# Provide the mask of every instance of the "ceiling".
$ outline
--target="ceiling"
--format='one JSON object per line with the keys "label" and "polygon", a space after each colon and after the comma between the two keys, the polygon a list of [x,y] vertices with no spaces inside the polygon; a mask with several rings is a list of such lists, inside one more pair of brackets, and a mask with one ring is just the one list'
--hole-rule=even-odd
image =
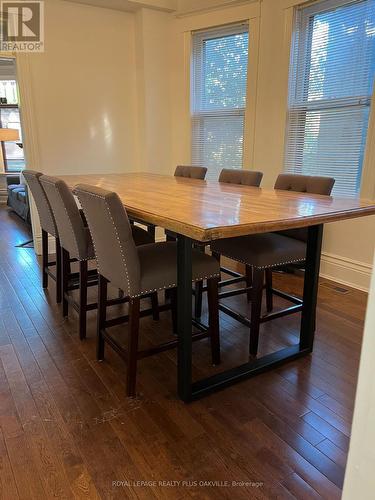
{"label": "ceiling", "polygon": [[112,9],[127,12],[134,12],[144,7],[168,12],[187,13],[215,8],[228,6],[240,3],[251,3],[259,0],[63,0],[71,2],[99,7]]}
{"label": "ceiling", "polygon": [[93,6],[107,8],[127,12],[133,12],[143,7],[147,7],[168,12],[176,11],[178,3],[177,0],[64,0],[69,2],[89,5]]}

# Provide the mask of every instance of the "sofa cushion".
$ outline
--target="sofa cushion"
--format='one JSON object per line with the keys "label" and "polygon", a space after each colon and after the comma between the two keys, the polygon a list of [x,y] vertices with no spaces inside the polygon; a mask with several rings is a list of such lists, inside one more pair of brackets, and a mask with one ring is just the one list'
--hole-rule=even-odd
{"label": "sofa cushion", "polygon": [[17,199],[22,202],[26,204],[26,200],[27,200],[26,196],[26,192],[24,191],[17,191]]}
{"label": "sofa cushion", "polygon": [[7,187],[8,195],[8,199],[7,203],[9,207],[23,219],[29,223],[30,221],[30,213],[29,206],[28,202],[27,189],[25,184],[9,184]]}
{"label": "sofa cushion", "polygon": [[19,189],[24,190],[25,188],[19,184],[12,184],[7,186],[8,191],[13,191]]}

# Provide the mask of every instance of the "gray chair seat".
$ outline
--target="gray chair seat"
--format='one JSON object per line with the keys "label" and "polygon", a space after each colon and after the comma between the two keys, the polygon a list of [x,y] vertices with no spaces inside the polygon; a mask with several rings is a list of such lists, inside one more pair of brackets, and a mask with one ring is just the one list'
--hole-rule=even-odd
{"label": "gray chair seat", "polygon": [[[173,288],[177,286],[177,244],[174,242],[160,242],[160,243],[145,245],[137,247],[140,264],[141,274],[140,278],[141,284],[141,295],[162,289]],[[202,252],[193,249],[192,254],[192,282],[218,277],[220,277],[220,268],[218,262],[210,256]]]}
{"label": "gray chair seat", "polygon": [[211,250],[232,259],[259,269],[264,269],[282,266],[291,263],[304,261],[306,253],[306,244],[302,241],[275,233],[260,234],[223,239],[211,243]]}

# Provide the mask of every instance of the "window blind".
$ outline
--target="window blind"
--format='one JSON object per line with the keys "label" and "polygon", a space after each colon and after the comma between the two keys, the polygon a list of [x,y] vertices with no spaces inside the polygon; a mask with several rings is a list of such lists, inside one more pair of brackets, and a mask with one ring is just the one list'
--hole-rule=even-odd
{"label": "window blind", "polygon": [[359,194],[375,70],[375,0],[326,0],[305,8],[298,8],[296,12],[294,39],[292,48],[289,84],[289,99],[284,169],[288,172],[315,175],[333,176],[336,180],[334,195],[355,196]]}
{"label": "window blind", "polygon": [[246,103],[246,92],[248,57],[248,25],[243,23],[234,25],[193,33],[192,47],[191,88],[192,142],[192,164],[204,166],[208,168],[207,178],[216,179],[222,168],[242,168],[243,147],[244,115]]}

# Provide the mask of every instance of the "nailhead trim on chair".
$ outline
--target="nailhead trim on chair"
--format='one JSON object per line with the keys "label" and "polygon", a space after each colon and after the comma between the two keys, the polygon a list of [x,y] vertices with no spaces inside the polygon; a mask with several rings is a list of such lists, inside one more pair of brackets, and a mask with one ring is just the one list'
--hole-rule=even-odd
{"label": "nailhead trim on chair", "polygon": [[[96,261],[96,265],[98,276],[100,273],[100,271],[98,261]],[[94,259],[96,259],[96,250],[94,240],[92,239],[93,246],[95,255]],[[87,215],[85,214],[86,219],[87,219]]]}
{"label": "nailhead trim on chair", "polygon": [[130,293],[131,286],[128,269],[125,258],[124,251],[118,232],[111,214],[109,206],[106,199],[103,197],[101,197],[104,201],[109,215],[113,225],[115,232],[120,248],[120,252],[122,257],[123,263],[125,270],[125,275],[127,283],[128,290]]}
{"label": "nailhead trim on chair", "polygon": [[[171,288],[176,288],[178,284],[170,284],[165,286],[141,292],[137,295],[131,296],[130,297],[134,298],[139,297],[143,295],[158,291],[165,290]],[[205,276],[196,278],[192,280],[192,284],[193,283],[207,279],[218,278],[222,277],[221,276],[220,274],[212,274],[214,275]]]}
{"label": "nailhead trim on chair", "polygon": [[[87,258],[85,259],[80,259],[80,253],[78,247],[77,241],[74,232],[73,227],[71,223],[70,218],[66,209],[65,205],[63,204],[69,223],[70,228],[72,232],[73,238],[73,240],[75,244],[77,252],[78,260],[88,260]],[[43,181],[48,184],[49,184],[54,187],[59,196],[61,196],[60,195],[56,186],[56,185],[49,181],[44,179]]]}
{"label": "nailhead trim on chair", "polygon": [[[219,253],[225,257],[230,258],[230,259],[261,270],[277,267],[289,264],[291,264],[305,261],[305,258],[290,260],[272,264],[264,266],[257,266],[248,262],[244,261],[225,253],[219,251],[216,253]],[[212,250],[215,251],[217,250]]]}
{"label": "nailhead trim on chair", "polygon": [[[95,255],[91,257],[92,256],[88,256],[84,258],[82,258],[80,257],[80,253],[79,251],[76,237],[74,233],[73,227],[71,223],[70,218],[64,204],[64,209],[66,213],[67,217],[69,221],[70,228],[72,232],[73,236],[73,239],[75,243],[77,251],[77,260],[80,262],[88,261],[93,260],[95,259]],[[56,185],[48,181],[44,180],[44,182],[48,183],[53,186],[54,186],[57,192],[58,192]]]}
{"label": "nailhead trim on chair", "polygon": [[[52,212],[52,208],[51,207],[49,212],[48,210],[47,216],[49,219],[52,226],[53,227],[56,229],[55,234],[54,234],[49,231],[46,231],[41,225],[41,228],[49,234],[56,238],[60,237],[58,235],[57,226],[55,221],[51,213]],[[39,217],[40,221],[41,219],[38,205],[35,201],[35,203]],[[37,180],[35,181],[40,183],[40,177],[34,176]],[[25,178],[27,182],[27,175]],[[32,190],[28,187],[32,193]]]}

